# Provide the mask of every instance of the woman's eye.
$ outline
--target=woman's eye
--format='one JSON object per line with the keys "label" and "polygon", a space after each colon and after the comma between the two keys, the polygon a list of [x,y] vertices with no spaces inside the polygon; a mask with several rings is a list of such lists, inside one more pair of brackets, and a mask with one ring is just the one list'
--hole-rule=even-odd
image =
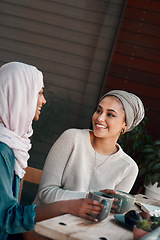
{"label": "woman's eye", "polygon": [[106,115],[110,117],[115,117],[113,114],[109,113]]}
{"label": "woman's eye", "polygon": [[96,111],[97,113],[101,113],[101,112],[98,108]]}

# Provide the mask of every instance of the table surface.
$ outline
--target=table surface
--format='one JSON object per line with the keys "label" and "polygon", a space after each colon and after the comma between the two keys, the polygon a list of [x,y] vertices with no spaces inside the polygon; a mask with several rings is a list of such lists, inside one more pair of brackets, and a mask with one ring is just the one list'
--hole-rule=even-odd
{"label": "table surface", "polygon": [[[85,219],[68,214],[53,218],[44,221],[38,222],[35,226],[35,232],[39,233],[39,234],[54,240],[110,240],[133,240],[133,234],[132,230],[116,220],[113,213],[110,213],[106,219],[101,222],[96,223]],[[137,201],[153,205],[159,204],[159,201],[154,199],[149,198],[141,194],[135,196]],[[135,205],[133,209],[140,212],[140,208]]]}

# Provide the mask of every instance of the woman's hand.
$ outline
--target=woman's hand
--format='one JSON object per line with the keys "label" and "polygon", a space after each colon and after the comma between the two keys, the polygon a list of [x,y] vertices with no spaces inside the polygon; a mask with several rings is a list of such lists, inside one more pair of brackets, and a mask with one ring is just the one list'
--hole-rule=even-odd
{"label": "woman's hand", "polygon": [[83,199],[78,199],[68,200],[68,209],[67,213],[78,216],[84,218],[94,221],[98,221],[96,219],[90,216],[90,214],[92,214],[99,215],[102,209],[103,205],[103,204],[98,202],[98,201],[87,198],[81,198]]}
{"label": "woman's hand", "polygon": [[[117,205],[116,204],[119,200],[116,198],[114,198],[114,201],[112,206],[111,211],[112,212],[114,213],[117,208]],[[117,193],[116,192],[116,190],[106,189],[102,190],[99,191],[102,192],[106,194],[112,193],[113,194]]]}
{"label": "woman's hand", "polygon": [[105,190],[100,190],[100,192],[102,192],[106,194],[112,193],[113,194],[117,193],[116,192],[116,190],[108,189],[103,189]]}
{"label": "woman's hand", "polygon": [[40,221],[58,216],[65,214],[69,214],[67,213],[74,215],[84,218],[94,221],[96,221],[96,219],[90,216],[90,214],[99,215],[103,206],[103,204],[98,202],[98,201],[87,198],[84,198],[80,199],[76,199],[59,201],[48,204],[46,204],[42,206],[36,206],[35,209],[36,214],[35,218],[35,222],[39,222]]}

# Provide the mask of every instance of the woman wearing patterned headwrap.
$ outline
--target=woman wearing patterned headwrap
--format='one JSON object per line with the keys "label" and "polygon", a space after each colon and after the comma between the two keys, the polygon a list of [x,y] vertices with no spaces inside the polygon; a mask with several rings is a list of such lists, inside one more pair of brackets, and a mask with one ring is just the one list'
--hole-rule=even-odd
{"label": "woman wearing patterned headwrap", "polygon": [[135,128],[144,117],[144,109],[143,104],[139,98],[135,95],[121,90],[113,90],[104,95],[100,100],[96,110],[92,117],[93,130],[85,129],[81,130],[75,129],[69,129],[62,134],[52,147],[49,153],[44,166],[41,183],[35,201],[39,205],[55,201],[85,197],[90,190],[104,190],[111,189],[129,192],[131,189],[136,179],[138,172],[138,167],[134,160],[124,152],[117,142],[120,135]]}

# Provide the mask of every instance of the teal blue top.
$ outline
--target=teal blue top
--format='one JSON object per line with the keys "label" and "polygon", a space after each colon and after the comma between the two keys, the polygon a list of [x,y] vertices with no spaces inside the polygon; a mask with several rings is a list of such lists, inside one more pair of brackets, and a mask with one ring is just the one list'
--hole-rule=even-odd
{"label": "teal blue top", "polygon": [[8,235],[9,234],[13,234],[20,233],[33,230],[35,225],[35,204],[27,205],[28,206],[20,205],[18,203],[18,199],[20,183],[20,178],[15,174],[14,169],[14,164],[15,160],[13,150],[5,144],[1,142],[0,143],[0,240],[6,240]]}

